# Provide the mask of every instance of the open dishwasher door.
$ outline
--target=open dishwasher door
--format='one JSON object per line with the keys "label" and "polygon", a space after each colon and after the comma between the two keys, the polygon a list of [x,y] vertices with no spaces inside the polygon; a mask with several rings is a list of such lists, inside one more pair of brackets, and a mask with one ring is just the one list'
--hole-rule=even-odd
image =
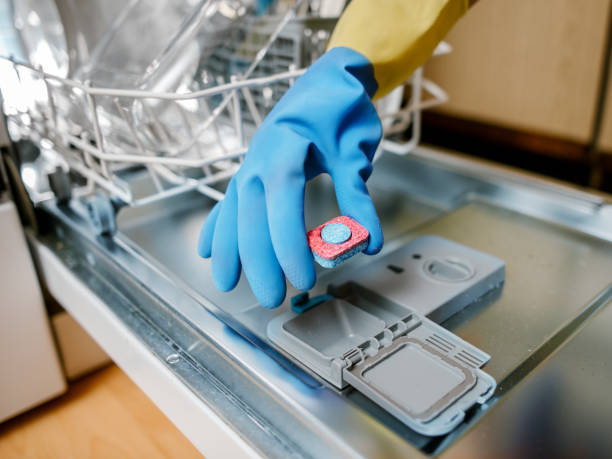
{"label": "open dishwasher door", "polygon": [[[39,248],[40,262],[50,290],[203,452],[215,453],[214,443],[206,434],[204,411],[214,418],[226,434],[253,453],[271,456],[402,456],[435,454],[471,451],[477,455],[479,440],[471,434],[487,428],[490,418],[496,425],[521,423],[522,412],[505,410],[502,419],[495,416],[499,400],[511,405],[515,390],[527,376],[538,373],[538,365],[570,340],[586,321],[611,301],[612,243],[609,206],[600,198],[424,148],[407,158],[382,157],[369,183],[388,242],[381,255],[354,257],[335,270],[322,270],[309,299],[325,296],[328,300],[299,315],[291,310],[291,298],[300,293],[288,287],[288,300],[277,310],[267,310],[258,305],[243,278],[232,293],[217,292],[211,281],[210,261],[198,258],[193,246],[202,222],[214,201],[195,193],[149,206],[123,209],[118,215],[118,232],[113,236],[97,237],[79,202],[59,207],[50,202],[41,207],[53,231],[32,238]],[[312,227],[338,213],[330,199],[333,186],[322,177],[307,189],[307,224]],[[59,274],[61,268],[98,300],[97,307],[73,297],[74,286]],[[456,269],[430,269],[432,260],[454,260]],[[421,282],[430,282],[434,293],[422,296]],[[448,421],[442,430],[426,430],[442,420]],[[96,309],[113,321],[106,326]],[[557,396],[578,396],[568,388]],[[486,281],[470,283],[476,272]],[[446,257],[451,248],[461,251]],[[601,423],[592,430],[601,433]]]}

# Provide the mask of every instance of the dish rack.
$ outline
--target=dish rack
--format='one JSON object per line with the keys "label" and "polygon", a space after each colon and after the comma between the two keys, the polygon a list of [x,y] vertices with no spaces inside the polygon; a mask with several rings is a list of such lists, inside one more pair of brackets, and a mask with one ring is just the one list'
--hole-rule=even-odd
{"label": "dish rack", "polygon": [[[249,24],[248,48],[242,47],[229,52],[221,44],[207,60],[207,65],[219,67],[215,74],[226,73],[209,87],[195,91],[163,91],[95,87],[86,81],[56,76],[12,57],[0,57],[2,75],[3,109],[12,140],[29,139],[38,145],[46,162],[36,186],[22,164],[22,179],[34,204],[51,198],[66,203],[73,195],[85,199],[93,225],[99,234],[112,234],[115,230],[115,213],[123,206],[145,206],[182,193],[197,191],[215,200],[223,200],[224,194],[217,188],[237,171],[248,148],[248,141],[274,104],[315,59],[325,51],[325,46],[335,23],[335,19],[297,17],[300,1],[279,20],[270,21],[260,18]],[[383,126],[384,138],[374,159],[384,152],[407,154],[417,146],[420,136],[422,110],[446,102],[447,95],[439,86],[423,77],[421,67],[404,84],[376,103]],[[190,110],[194,105],[206,113],[194,130]],[[156,114],[154,108],[162,106],[173,112],[172,125]],[[433,55],[448,53],[451,47],[442,42]],[[146,115],[146,123],[138,122],[133,106]],[[166,142],[173,132],[180,132],[180,142]],[[409,141],[400,141],[400,137],[410,127]]]}

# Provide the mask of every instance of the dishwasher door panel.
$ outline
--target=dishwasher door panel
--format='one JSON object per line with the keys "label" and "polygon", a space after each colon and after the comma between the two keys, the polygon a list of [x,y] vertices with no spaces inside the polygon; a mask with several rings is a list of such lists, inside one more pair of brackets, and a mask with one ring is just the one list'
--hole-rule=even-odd
{"label": "dishwasher door panel", "polygon": [[[214,362],[227,358],[230,366],[215,373],[229,393],[253,416],[252,420],[299,452],[319,438],[323,449],[349,454],[398,456],[452,452],[456,440],[473,427],[486,426],[501,401],[513,399],[513,388],[573,335],[591,315],[612,298],[612,213],[604,198],[422,147],[406,159],[383,154],[368,184],[381,219],[386,243],[381,255],[354,257],[333,270],[318,269],[318,281],[311,295],[322,294],[336,280],[350,281],[352,273],[425,234],[437,235],[497,257],[506,263],[506,280],[502,289],[485,296],[440,324],[492,357],[483,370],[497,380],[498,390],[485,406],[471,411],[455,431],[445,437],[429,438],[415,433],[356,390],[336,390],[269,340],[266,331],[268,322],[291,309],[289,298],[297,293],[289,285],[287,299],[278,309],[268,310],[258,305],[243,277],[234,292],[218,292],[211,281],[210,261],[197,257],[196,242],[202,224],[214,201],[194,193],[141,208],[125,208],[118,214],[119,233],[111,239],[95,237],[75,208],[61,209],[48,205],[47,212],[55,224],[55,233],[42,238],[43,243],[57,252],[58,240],[80,267],[88,265],[86,253],[100,260],[93,271],[109,285],[117,285],[131,307],[114,311],[120,318],[127,313],[132,321],[139,317],[172,342],[177,354],[191,362],[196,370],[181,375],[181,381],[200,397],[197,368],[214,368]],[[338,215],[330,178],[323,176],[308,185],[305,212],[307,229]],[[237,422],[234,427],[248,437],[252,430]],[[236,377],[225,379],[235,369]],[[137,326],[132,332],[143,333]],[[158,355],[164,362],[168,355]]]}

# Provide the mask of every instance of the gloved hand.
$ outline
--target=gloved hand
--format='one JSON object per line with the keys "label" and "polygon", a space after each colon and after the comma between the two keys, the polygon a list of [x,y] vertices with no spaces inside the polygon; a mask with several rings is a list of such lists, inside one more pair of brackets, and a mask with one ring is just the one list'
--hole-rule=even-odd
{"label": "gloved hand", "polygon": [[365,253],[375,254],[382,248],[383,238],[379,220],[365,184],[372,171],[371,161],[382,135],[381,124],[371,100],[377,88],[372,66],[366,58],[349,48],[337,47],[328,51],[299,78],[272,110],[253,137],[244,162],[227,187],[225,199],[214,207],[203,226],[197,250],[204,259],[212,256],[212,268],[215,285],[224,292],[234,288],[240,278],[241,264],[254,294],[263,306],[270,308],[279,306],[286,294],[285,276],[297,289],[306,290],[313,287],[316,278],[312,254],[307,243],[304,219],[304,195],[306,182],[322,173],[329,173],[334,183],[336,196],[341,213],[357,221],[370,232],[370,241]]}

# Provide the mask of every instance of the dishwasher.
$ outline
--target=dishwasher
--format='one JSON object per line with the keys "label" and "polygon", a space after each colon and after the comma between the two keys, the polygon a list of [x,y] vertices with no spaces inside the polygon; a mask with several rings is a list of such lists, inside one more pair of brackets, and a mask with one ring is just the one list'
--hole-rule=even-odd
{"label": "dishwasher", "polygon": [[[241,0],[94,2],[77,10],[70,0],[29,0],[14,7],[23,43],[23,57],[1,57],[3,113],[14,148],[4,157],[17,199],[30,223],[26,231],[43,286],[206,456],[241,455],[276,457],[483,457],[557,452],[598,456],[612,451],[607,425],[612,419],[612,352],[612,202],[609,197],[418,144],[422,110],[446,101],[446,93],[419,70],[404,85],[376,104],[385,133],[368,186],[385,232],[385,246],[378,256],[356,256],[334,269],[317,268],[317,283],[309,293],[287,287],[287,298],[278,309],[265,309],[258,304],[243,276],[234,291],[225,294],[213,287],[210,260],[198,258],[196,244],[201,225],[246,155],[249,139],[275,102],[323,51],[340,10],[330,13],[322,5],[344,2],[256,2]],[[308,184],[305,201],[306,228],[313,228],[339,215],[330,178],[322,175]],[[443,42],[432,57],[451,51]],[[95,28],[82,27],[95,17]]]}

